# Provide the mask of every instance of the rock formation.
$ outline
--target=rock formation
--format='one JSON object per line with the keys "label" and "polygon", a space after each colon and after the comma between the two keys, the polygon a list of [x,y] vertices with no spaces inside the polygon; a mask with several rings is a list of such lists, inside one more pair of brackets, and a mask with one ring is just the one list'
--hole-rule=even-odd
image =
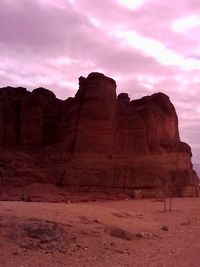
{"label": "rock formation", "polygon": [[6,87],[0,89],[0,178],[1,184],[23,185],[35,182],[46,183],[54,183],[58,185],[66,186],[66,190],[89,191],[107,191],[111,193],[123,192],[132,195],[139,189],[143,197],[153,197],[165,194],[177,196],[194,196],[199,195],[198,178],[191,164],[191,149],[187,144],[180,141],[177,115],[174,107],[167,96],[161,93],[157,93],[140,99],[131,101],[127,93],[122,93],[116,96],[116,82],[100,73],[91,73],[87,78],[79,77],[79,89],[74,98],[69,98],[63,101],[56,98],[52,92],[41,87],[29,92],[24,88],[16,88]]}

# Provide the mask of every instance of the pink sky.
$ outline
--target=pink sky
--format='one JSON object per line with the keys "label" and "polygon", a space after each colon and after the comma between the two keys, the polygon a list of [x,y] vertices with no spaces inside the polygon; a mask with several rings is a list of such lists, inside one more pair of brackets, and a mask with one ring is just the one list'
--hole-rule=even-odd
{"label": "pink sky", "polygon": [[132,99],[162,91],[168,95],[175,106],[179,117],[179,124],[181,139],[192,146],[193,156],[193,162],[199,162],[200,154],[200,145],[199,141],[200,125],[200,46],[199,38],[200,34],[200,0],[194,0],[111,0],[16,0],[0,0],[0,16],[1,20],[0,27],[0,87],[8,85],[17,86],[23,86],[30,90],[35,87],[42,86],[53,90],[58,98],[65,99],[69,96],[73,96],[78,88],[78,76],[86,76],[93,71],[99,71],[115,79],[118,86],[118,92],[128,92]]}

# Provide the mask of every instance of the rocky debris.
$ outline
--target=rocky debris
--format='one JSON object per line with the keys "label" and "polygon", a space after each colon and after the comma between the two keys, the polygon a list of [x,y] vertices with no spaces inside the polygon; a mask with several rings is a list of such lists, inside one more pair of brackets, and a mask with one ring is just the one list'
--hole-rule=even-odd
{"label": "rocky debris", "polygon": [[113,215],[120,218],[135,217],[133,215],[127,212],[113,212],[112,215]]}
{"label": "rocky debris", "polygon": [[33,238],[40,240],[41,240],[42,243],[49,242],[55,240],[57,240],[59,236],[58,233],[59,232],[56,225],[52,225],[48,222],[43,223],[39,222],[32,222],[34,223],[25,224],[23,228],[26,233],[28,237]]}
{"label": "rocky debris", "polygon": [[181,141],[179,135],[177,114],[173,105],[165,94],[158,93],[131,101],[127,93],[122,93],[116,96],[116,84],[114,80],[100,73],[90,73],[87,78],[79,77],[79,89],[74,98],[70,97],[66,100],[58,100],[51,91],[44,88],[38,88],[30,92],[23,88],[4,87],[0,89],[0,182],[5,184],[24,185],[37,182],[44,183],[52,183],[76,192],[105,192],[109,194],[125,194],[136,198],[174,196],[199,196],[198,178],[191,164],[191,150],[189,146]]}
{"label": "rocky debris", "polygon": [[73,240],[73,236],[71,232],[66,232],[66,231],[63,225],[51,221],[32,218],[23,221],[18,218],[10,217],[6,223],[0,225],[8,235],[9,240],[10,240],[16,244],[21,248],[37,251],[35,250],[41,250],[47,252],[45,253],[50,253],[54,251],[61,253],[65,253]]}
{"label": "rocky debris", "polygon": [[143,239],[141,238],[146,239],[153,239],[162,238],[160,236],[154,233],[144,232],[139,232],[135,234],[135,237],[138,239]]}
{"label": "rocky debris", "polygon": [[113,226],[106,226],[104,230],[105,232],[114,237],[126,240],[132,240],[133,238],[133,234],[121,228]]}

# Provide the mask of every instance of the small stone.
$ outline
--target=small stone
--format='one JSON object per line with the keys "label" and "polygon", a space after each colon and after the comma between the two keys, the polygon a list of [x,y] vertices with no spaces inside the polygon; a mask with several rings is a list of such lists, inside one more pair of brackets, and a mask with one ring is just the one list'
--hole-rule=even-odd
{"label": "small stone", "polygon": [[139,238],[143,238],[144,236],[144,234],[142,233],[136,233],[136,237]]}
{"label": "small stone", "polygon": [[169,231],[169,228],[165,225],[161,227],[161,230],[164,231]]}

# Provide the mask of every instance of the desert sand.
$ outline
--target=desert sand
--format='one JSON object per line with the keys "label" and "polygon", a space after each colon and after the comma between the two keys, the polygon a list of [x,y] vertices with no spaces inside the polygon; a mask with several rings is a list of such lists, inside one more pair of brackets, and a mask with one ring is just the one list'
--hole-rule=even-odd
{"label": "desert sand", "polygon": [[156,267],[193,266],[200,266],[200,198],[173,198],[173,211],[163,212],[163,202],[154,199],[138,200],[127,199],[112,201],[99,200],[86,202],[62,203],[11,201],[0,201],[0,267],[39,267],[102,266],[106,267],[119,266],[152,266]]}

